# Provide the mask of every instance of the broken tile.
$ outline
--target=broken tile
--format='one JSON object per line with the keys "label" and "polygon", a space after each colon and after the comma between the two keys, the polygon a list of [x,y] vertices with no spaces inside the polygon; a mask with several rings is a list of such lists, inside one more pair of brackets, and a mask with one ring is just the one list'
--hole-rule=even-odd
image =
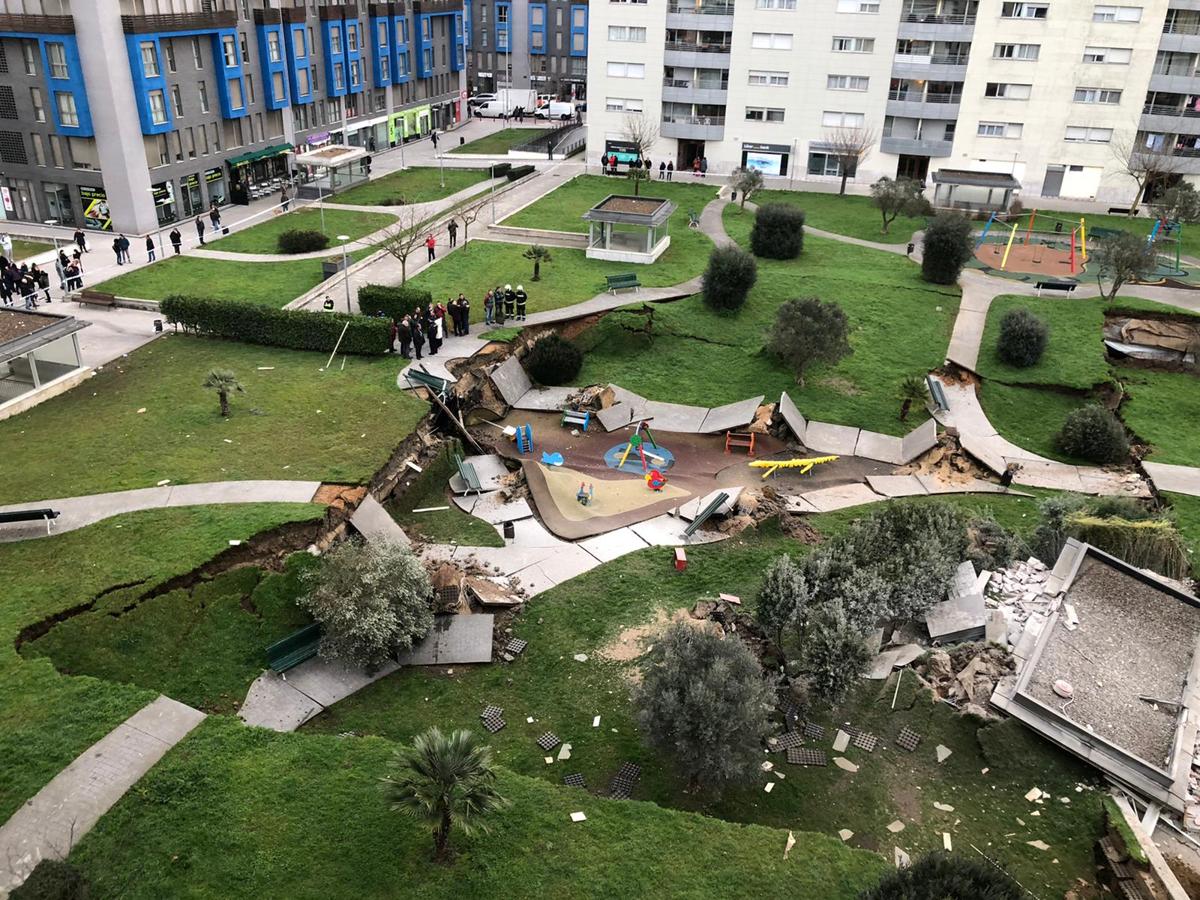
{"label": "broken tile", "polygon": [[1025,842],[1030,846],[1043,851],[1050,849],[1049,845],[1040,839],[1032,841]]}
{"label": "broken tile", "polygon": [[894,834],[904,830],[905,824],[899,820],[895,820],[886,826],[888,831]]}
{"label": "broken tile", "polygon": [[947,852],[952,851],[952,843],[950,834],[944,832],[942,835],[944,848]]}
{"label": "broken tile", "polygon": [[576,812],[572,812],[570,815],[571,820],[576,823],[586,821],[586,815],[581,811]]}
{"label": "broken tile", "polygon": [[775,782],[769,782],[764,785],[764,791],[769,794],[773,789],[775,785]]}
{"label": "broken tile", "polygon": [[936,748],[936,756],[939,763],[943,762],[952,754],[951,750],[943,745],[939,744]]}
{"label": "broken tile", "polygon": [[938,802],[934,802],[933,806],[937,809],[941,811],[948,812],[954,812],[954,806]]}
{"label": "broken tile", "polygon": [[836,752],[842,752],[846,750],[850,741],[850,735],[843,730],[839,729],[836,734],[832,749]]}
{"label": "broken tile", "polygon": [[857,772],[859,770],[859,766],[842,757],[835,757],[834,760],[835,765],[844,770],[853,773]]}
{"label": "broken tile", "polygon": [[841,829],[838,833],[839,837],[844,841],[848,841],[854,836],[854,832],[847,829]]}
{"label": "broken tile", "polygon": [[1031,802],[1039,799],[1042,795],[1042,791],[1038,788],[1034,787],[1024,795],[1024,799]]}
{"label": "broken tile", "polygon": [[563,743],[557,756],[558,761],[564,761],[570,759],[572,746],[570,743]]}
{"label": "broken tile", "polygon": [[894,864],[897,869],[905,869],[909,867],[911,863],[910,856],[905,851],[898,847],[894,847]]}

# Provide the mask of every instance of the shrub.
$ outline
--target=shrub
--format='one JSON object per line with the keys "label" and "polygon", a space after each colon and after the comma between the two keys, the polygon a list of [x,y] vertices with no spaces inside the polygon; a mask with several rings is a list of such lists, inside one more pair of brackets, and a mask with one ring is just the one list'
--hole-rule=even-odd
{"label": "shrub", "polygon": [[493,178],[505,177],[512,168],[512,164],[507,162],[493,164],[490,168],[490,173]]}
{"label": "shrub", "polygon": [[398,320],[407,314],[411,314],[416,307],[426,308],[432,301],[431,293],[404,284],[392,286],[373,284],[366,284],[359,288],[357,296],[359,308],[372,317],[378,312],[382,312],[386,318]]}
{"label": "shrub", "polygon": [[974,564],[977,570],[993,570],[1007,566],[1015,559],[1027,555],[1025,542],[1019,535],[1006,529],[989,515],[980,515],[970,520],[967,524],[968,545],[965,557]]}
{"label": "shrub", "polygon": [[1001,319],[999,336],[997,342],[997,353],[1002,360],[1012,366],[1023,368],[1032,366],[1039,362],[1046,348],[1048,341],[1048,328],[1045,322],[1025,308],[1008,310]]}
{"label": "shrub", "polygon": [[[336,344],[343,353],[366,355],[382,354],[387,351],[390,339],[390,324],[387,319],[364,316],[277,309],[246,303],[176,295],[163,299],[160,309],[167,321],[193,332],[263,345],[331,353]],[[338,345],[344,327],[348,322],[349,326]]]}
{"label": "shrub", "polygon": [[860,893],[859,900],[942,900],[946,898],[960,898],[974,900],[1021,900],[1025,891],[1004,872],[985,861],[934,851],[907,868],[889,871],[877,885]]}
{"label": "shrub", "polygon": [[702,293],[704,302],[709,308],[720,311],[734,311],[744,305],[750,290],[756,281],[757,273],[756,263],[753,256],[736,246],[727,246],[714,249],[711,253],[708,265],[702,277]]}
{"label": "shrub", "polygon": [[531,174],[535,171],[535,167],[530,164],[512,167],[508,170],[505,176],[510,183]]}
{"label": "shrub", "polygon": [[803,229],[806,213],[792,205],[779,203],[770,203],[759,207],[750,236],[751,248],[755,256],[774,259],[794,259],[801,253],[803,246]]}
{"label": "shrub", "polygon": [[46,857],[39,862],[22,885],[12,890],[9,896],[13,900],[86,900],[90,895],[88,884],[81,873],[70,863]]}
{"label": "shrub", "polygon": [[579,373],[583,361],[582,352],[573,343],[554,334],[549,334],[536,341],[524,360],[526,370],[532,379],[541,385],[559,385],[570,384]]}
{"label": "shrub", "polygon": [[849,326],[848,319],[839,305],[833,302],[825,303],[814,297],[786,301],[777,311],[774,326],[765,345],[767,352],[778,358],[794,373],[799,384],[804,385],[804,372],[814,362],[822,361],[832,365],[853,352],[848,340]]}
{"label": "shrub", "polygon": [[939,213],[927,224],[923,239],[922,274],[924,280],[937,284],[954,284],[966,263],[973,255],[973,246],[971,236],[972,226],[968,219],[958,213]]}
{"label": "shrub", "polygon": [[1065,454],[1098,463],[1116,463],[1127,459],[1129,446],[1123,425],[1112,412],[1098,405],[1092,404],[1074,410],[1070,413],[1057,437],[1058,448]]}
{"label": "shrub", "polygon": [[281,233],[277,239],[278,246],[281,252],[287,254],[295,254],[311,252],[325,249],[329,244],[329,237],[321,232],[313,230],[301,229],[292,229]]}

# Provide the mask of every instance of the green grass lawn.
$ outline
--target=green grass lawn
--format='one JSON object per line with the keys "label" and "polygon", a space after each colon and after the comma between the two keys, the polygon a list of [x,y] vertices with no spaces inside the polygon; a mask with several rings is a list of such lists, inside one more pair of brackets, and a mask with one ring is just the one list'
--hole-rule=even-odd
{"label": "green grass lawn", "polygon": [[281,215],[268,218],[258,224],[209,242],[206,247],[225,252],[284,255],[278,245],[278,237],[287,230],[308,230],[322,232],[329,237],[329,248],[339,248],[338,235],[348,235],[352,242],[395,223],[395,217],[386,213],[373,213],[356,210],[304,208]]}
{"label": "green grass lawn", "polygon": [[[419,536],[430,542],[443,543],[455,542],[463,545],[500,547],[504,546],[504,541],[492,526],[482,520],[461,511],[451,502],[447,482],[456,469],[450,457],[443,452],[430,461],[399,500],[389,502],[386,509],[410,536]],[[447,510],[413,514],[413,509],[448,506]]]}
{"label": "green grass lawn", "polygon": [[[806,417],[901,435],[920,421],[899,422],[898,384],[907,376],[921,376],[942,362],[959,301],[959,289],[932,286],[921,281],[918,268],[903,257],[809,235],[802,255],[794,261],[758,260],[758,280],[745,306],[733,316],[711,312],[698,297],[654,307],[653,338],[634,335],[623,326],[640,327],[643,317],[632,313],[612,313],[579,339],[586,350],[580,384],[610,381],[652,399],[686,404],[719,405],[764,393],[772,402],[786,389]],[[791,373],[761,351],[778,307],[787,300],[805,295],[839,303],[850,318],[853,354],[833,366],[813,366],[802,389]],[[725,228],[739,243],[747,243],[753,215],[731,206],[725,210]]]}
{"label": "green grass lawn", "polygon": [[1057,449],[1056,436],[1071,411],[1088,403],[1087,398],[1081,395],[1052,389],[1011,385],[996,381],[984,381],[978,388],[980,402],[989,420],[1001,436],[1026,450],[1053,459],[1077,464],[1092,465],[1086,461],[1066,456]]}
{"label": "green grass lawn", "polygon": [[506,155],[511,148],[532,139],[547,129],[533,127],[529,128],[503,128],[461,146],[452,147],[448,152],[455,154]]}
{"label": "green grass lawn", "polygon": [[[501,224],[515,227],[536,228],[587,234],[589,225],[580,217],[588,210],[611,194],[633,194],[632,184],[625,179],[596,175],[581,175],[572,179],[532,204],[503,220]],[[656,180],[642,183],[639,196],[672,200],[678,207],[668,225],[673,244],[697,233],[695,229],[688,228],[688,212],[700,213],[705,205],[716,198],[719,186],[685,182],[661,182]],[[644,267],[634,266],[639,272]]]}
{"label": "green grass lawn", "polygon": [[818,229],[870,241],[891,244],[903,244],[910,240],[914,232],[925,228],[925,217],[899,217],[892,223],[887,234],[882,233],[882,216],[872,204],[869,197],[836,194],[812,191],[766,190],[752,195],[752,202],[760,205],[776,202],[798,206],[806,212],[806,224]]}
{"label": "green grass lawn", "polygon": [[[1110,378],[1103,339],[1105,301],[1100,298],[1041,298],[1013,295],[994,298],[989,311],[980,349],[977,371],[985,378],[1012,384],[1041,384],[1088,390]],[[1048,325],[1049,336],[1046,350],[1038,364],[1025,368],[1014,367],[1002,360],[996,350],[1002,317],[1012,309],[1027,309]]]}
{"label": "green grass lawn", "polygon": [[187,590],[182,588],[143,600],[143,587],[108,593],[93,609],[54,627],[45,636],[22,647],[26,656],[49,658],[59,671],[152,689],[207,712],[235,713],[251,684],[266,666],[265,647],[312,621],[294,602],[303,591],[300,575],[318,564],[308,552],[290,556],[283,573],[270,573],[254,567],[235,569]]}
{"label": "green grass lawn", "polygon": [[479,335],[482,339],[492,341],[508,343],[517,338],[520,334],[522,329],[515,327],[500,327],[484,332]]}
{"label": "green grass lawn", "polygon": [[[309,259],[273,262],[240,262],[185,255],[174,256],[94,285],[94,289],[122,296],[158,302],[168,296],[181,293],[280,308],[324,281],[321,259]],[[356,261],[368,255],[371,251],[363,248],[349,255]]]}
{"label": "green grass lawn", "polygon": [[[53,250],[54,246],[52,242],[12,238],[12,260],[18,262],[48,251]],[[61,246],[66,247],[73,246],[64,242]]]}
{"label": "green grass lawn", "polygon": [[[381,206],[422,203],[442,199],[488,179],[487,169],[445,167],[442,175],[437,167],[417,167],[398,171],[351,188],[330,198],[328,203]],[[443,177],[446,184],[442,188]]]}
{"label": "green grass lawn", "polygon": [[4,760],[5,777],[0,780],[0,820],[4,820],[85,749],[157,695],[156,690],[91,678],[62,676],[46,658],[27,659],[17,654],[14,643],[21,630],[93,599],[117,585],[136,585],[147,591],[173,577],[196,568],[229,546],[230,539],[243,539],[285,522],[307,520],[323,514],[324,508],[310,504],[247,504],[153,510],[111,518],[86,528],[43,539],[0,544],[0,572],[4,573],[4,602],[0,604],[0,755]]}
{"label": "green grass lawn", "polygon": [[1163,495],[1170,507],[1176,523],[1191,556],[1193,576],[1200,579],[1200,497],[1173,493]]}
{"label": "green grass lawn", "polygon": [[1153,446],[1149,461],[1190,466],[1200,466],[1200,378],[1193,374],[1164,372],[1120,366],[1117,372],[1126,389],[1126,398],[1120,408],[1121,417],[1135,434]]}
{"label": "green grass lawn", "polygon": [[[0,503],[154,486],[164,478],[174,483],[268,478],[365,483],[427,411],[426,405],[395,388],[396,363],[387,358],[348,357],[345,368],[321,372],[326,355],[171,334],[111,363],[83,386],[0,423],[0,442],[20,465],[21,476],[0,481]],[[222,420],[215,394],[200,385],[213,367],[234,370],[247,392],[232,397],[233,416]]]}

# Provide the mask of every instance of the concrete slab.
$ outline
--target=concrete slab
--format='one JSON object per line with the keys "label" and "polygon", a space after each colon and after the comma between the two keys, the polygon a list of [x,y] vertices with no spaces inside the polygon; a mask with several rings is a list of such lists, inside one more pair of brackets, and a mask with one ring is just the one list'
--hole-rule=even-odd
{"label": "concrete slab", "polygon": [[281,732],[292,732],[324,709],[321,705],[291,685],[275,672],[265,671],[252,684],[238,714],[245,724]]}
{"label": "concrete slab", "polygon": [[556,584],[560,584],[589,571],[597,565],[596,558],[578,545],[566,544],[554,553],[535,564],[542,572]]}
{"label": "concrete slab", "polygon": [[643,417],[654,420],[650,422],[651,431],[660,432],[699,433],[709,410],[705,407],[693,406],[653,401],[648,401],[645,406]]}
{"label": "concrete slab", "polygon": [[678,515],[690,522],[694,520],[709,504],[716,500],[717,496],[722,493],[726,494],[728,499],[715,511],[720,515],[725,515],[733,510],[742,491],[743,486],[731,486],[731,487],[715,490],[703,496],[687,501],[678,508]]}
{"label": "concrete slab", "polygon": [[1147,498],[1152,495],[1150,485],[1136,473],[1112,472],[1091,467],[1079,467],[1078,472],[1084,492],[1092,494],[1117,495]]}
{"label": "concrete slab", "polygon": [[860,429],[852,427],[819,422],[808,421],[804,445],[810,449],[821,453],[848,456],[853,455],[857,444]]}
{"label": "concrete slab", "polygon": [[260,502],[266,500],[273,502],[292,502],[309,503],[321,485],[319,481],[254,480],[236,481],[177,485],[170,487],[170,493],[166,503],[168,507],[230,503]]}
{"label": "concrete slab", "polygon": [[786,423],[800,443],[806,445],[807,421],[798,409],[788,394],[784,391],[781,395],[778,408]]}
{"label": "concrete slab", "polygon": [[1003,609],[994,609],[989,611],[985,624],[985,640],[990,643],[995,643],[1003,647],[1008,647],[1008,621]]}
{"label": "concrete slab", "polygon": [[935,494],[970,493],[1007,493],[1008,491],[997,483],[972,478],[961,482],[951,482],[943,480],[931,475],[917,475],[916,477],[928,493]]}
{"label": "concrete slab", "polygon": [[714,433],[738,429],[752,422],[759,407],[764,399],[764,394],[749,399],[709,409],[709,410],[699,429],[702,433]]}
{"label": "concrete slab", "polygon": [[579,390],[572,387],[535,387],[528,391],[514,404],[509,404],[517,409],[535,411],[558,411],[569,405],[569,397]]}
{"label": "concrete slab", "polygon": [[480,614],[437,616],[432,630],[426,638],[414,645],[413,649],[398,656],[400,665],[448,665],[478,663],[486,663],[491,661],[494,619],[493,613]]}
{"label": "concrete slab", "polygon": [[641,418],[645,407],[619,402],[606,409],[600,410],[597,414],[597,418],[606,431],[610,432],[622,429]]}
{"label": "concrete slab", "polygon": [[803,499],[814,508],[816,512],[829,512],[844,508],[885,500],[864,483],[847,484],[808,492],[802,495]]}
{"label": "concrete slab", "polygon": [[402,529],[372,495],[367,494],[351,518],[350,522],[363,538],[369,542],[391,542],[410,547],[411,541]]}
{"label": "concrete slab", "polygon": [[525,568],[513,576],[519,587],[528,597],[535,597],[557,586],[556,582],[541,569],[538,563]]}
{"label": "concrete slab", "polygon": [[536,518],[528,517],[523,519],[510,520],[513,528],[513,537],[506,539],[506,549],[543,549],[566,550],[572,546],[551,533]]}
{"label": "concrete slab", "polygon": [[1200,468],[1156,463],[1147,461],[1143,463],[1143,467],[1159,491],[1171,492],[1195,496],[1200,496]]}
{"label": "concrete slab", "polygon": [[464,461],[473,466],[480,481],[483,491],[489,491],[497,489],[502,486],[503,480],[510,474],[505,465],[503,458],[494,454],[478,455],[466,457]]}
{"label": "concrete slab", "polygon": [[853,455],[866,458],[898,465],[904,462],[902,448],[902,438],[886,435],[865,430],[860,430]]}
{"label": "concrete slab", "polygon": [[885,497],[904,497],[925,495],[927,491],[918,477],[914,475],[893,475],[883,476],[867,475],[867,482],[872,490]]}
{"label": "concrete slab", "polygon": [[503,398],[510,406],[514,405],[527,393],[532,389],[533,385],[518,359],[514,356],[510,356],[490,372],[490,378]]}
{"label": "concrete slab", "polygon": [[631,404],[636,407],[642,407],[648,402],[645,398],[616,384],[610,384],[609,386],[613,392],[615,402]]}
{"label": "concrete slab", "polygon": [[973,432],[961,432],[959,436],[961,446],[972,456],[985,466],[997,474],[1001,474],[1005,471],[1007,464],[1005,459],[987,436],[982,436]]}
{"label": "concrete slab", "polygon": [[938,444],[937,421],[931,418],[911,431],[901,439],[901,456],[904,463],[910,462]]}
{"label": "concrete slab", "polygon": [[819,512],[818,508],[807,501],[803,495],[784,496],[785,508],[786,512],[793,514],[811,514]]}
{"label": "concrete slab", "polygon": [[607,562],[632,552],[643,549],[650,546],[630,528],[626,527],[584,540],[577,545],[601,562]]}
{"label": "concrete slab", "polygon": [[371,683],[395,671],[399,667],[391,660],[371,675],[360,667],[349,665],[343,661],[326,659],[317,655],[286,672],[286,683],[312,699],[323,707],[327,707],[356,692]]}
{"label": "concrete slab", "polygon": [[629,527],[649,545],[671,547],[713,542],[725,539],[725,535],[701,529],[689,539],[684,537],[683,533],[687,525],[684,521],[664,514]]}
{"label": "concrete slab", "polygon": [[[558,546],[531,548],[509,546],[501,548],[481,547],[460,548],[452,558],[455,563],[477,564],[484,568],[487,574],[503,576],[511,575],[527,567],[539,563],[559,550]],[[428,553],[423,553],[423,558],[433,559]]]}
{"label": "concrete slab", "polygon": [[525,499],[510,501],[503,499],[501,491],[492,491],[478,495],[456,496],[450,499],[462,510],[493,525],[501,524],[508,521],[515,521],[532,517],[534,513]]}
{"label": "concrete slab", "polygon": [[1019,463],[1021,468],[1014,476],[1014,482],[1030,486],[1078,492],[1086,492],[1077,467],[1063,463],[1047,460],[1013,459],[1005,460]]}

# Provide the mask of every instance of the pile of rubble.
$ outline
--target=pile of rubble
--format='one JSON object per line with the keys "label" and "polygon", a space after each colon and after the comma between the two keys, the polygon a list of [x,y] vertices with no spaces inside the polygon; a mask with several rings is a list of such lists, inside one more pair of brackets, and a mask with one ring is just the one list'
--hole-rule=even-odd
{"label": "pile of rubble", "polygon": [[931,475],[947,483],[964,483],[976,478],[985,480],[991,477],[991,472],[978,464],[962,448],[956,435],[947,432],[940,437],[937,445],[913,462],[895,469],[893,474],[902,475]]}
{"label": "pile of rubble", "polygon": [[997,646],[977,643],[957,645],[950,650],[932,649],[915,670],[930,685],[937,695],[968,713],[984,718],[992,716],[986,706],[998,681],[1015,672],[1015,662],[1009,652]]}
{"label": "pile of rubble", "polygon": [[1043,593],[1051,574],[1049,568],[1033,556],[1026,560],[1017,562],[991,573],[984,591],[986,605],[991,609],[999,609],[1003,611],[1009,627],[1009,643],[1015,645],[1030,616],[1051,612],[1055,598]]}

